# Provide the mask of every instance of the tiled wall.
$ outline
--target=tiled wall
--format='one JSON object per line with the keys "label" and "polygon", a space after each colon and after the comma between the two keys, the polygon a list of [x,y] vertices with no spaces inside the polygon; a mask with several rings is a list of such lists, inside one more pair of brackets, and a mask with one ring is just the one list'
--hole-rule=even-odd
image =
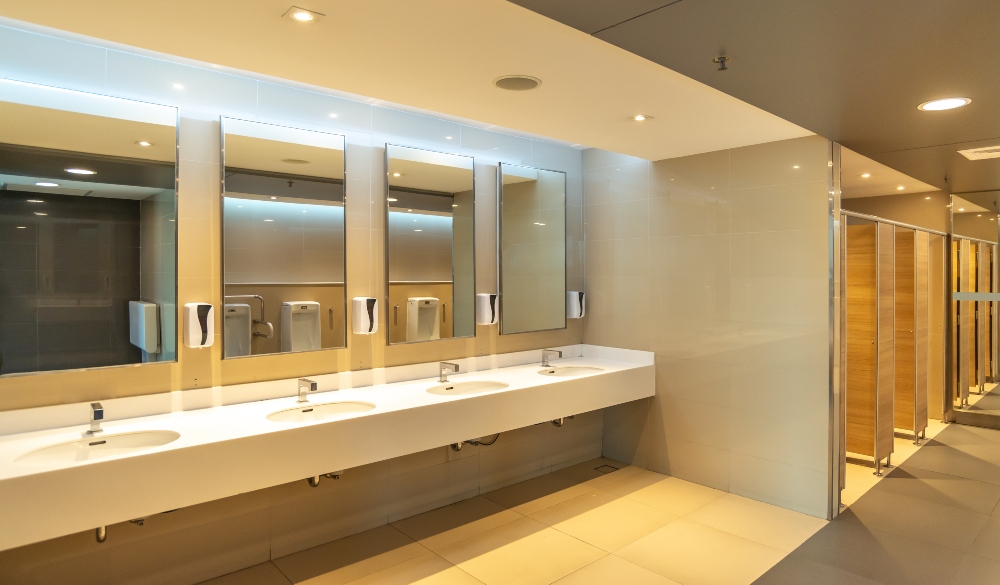
{"label": "tiled wall", "polygon": [[[569,275],[582,278],[582,176],[580,151],[559,144],[491,131],[447,119],[387,108],[338,97],[331,92],[250,74],[234,75],[208,66],[196,67],[163,56],[157,58],[0,26],[0,77],[180,106],[180,137],[178,235],[178,305],[195,301],[221,302],[219,207],[219,115],[345,134],[347,138],[347,296],[383,296],[384,146],[386,142],[476,156],[476,292],[496,293],[496,203],[497,163],[502,161],[568,172]],[[132,368],[49,374],[0,379],[0,410],[315,374],[580,343],[583,328],[573,321],[566,330],[499,337],[496,327],[477,327],[475,338],[386,347],[384,311],[377,336],[348,336],[348,349],[222,361],[220,339],[209,349],[178,348],[178,361]]]}
{"label": "tiled wall", "polygon": [[564,428],[545,423],[505,433],[491,446],[465,446],[459,453],[443,447],[348,470],[339,480],[323,478],[316,489],[303,480],[150,517],[140,526],[127,522],[108,527],[108,541],[97,545],[92,531],[80,533],[0,553],[0,585],[42,585],[71,583],[75,585],[172,584],[195,583],[401,519],[600,456],[603,420],[600,412],[590,412],[566,421]]}
{"label": "tiled wall", "polygon": [[650,469],[817,516],[827,517],[829,470],[830,341],[830,215],[831,143],[819,137],[809,137],[673,159],[649,162],[595,150],[584,152],[585,193],[586,281],[589,303],[584,342],[651,351],[656,355],[657,395],[649,402],[624,405],[605,412],[605,455],[632,462]]}

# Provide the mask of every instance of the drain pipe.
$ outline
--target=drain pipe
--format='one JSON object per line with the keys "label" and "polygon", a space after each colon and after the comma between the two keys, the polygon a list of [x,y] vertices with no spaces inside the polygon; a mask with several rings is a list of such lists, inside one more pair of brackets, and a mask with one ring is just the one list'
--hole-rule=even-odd
{"label": "drain pipe", "polygon": [[558,418],[551,421],[555,427],[563,427],[566,420],[573,419],[575,418],[575,415],[570,415],[572,416]]}
{"label": "drain pipe", "polygon": [[107,526],[101,526],[96,529],[95,534],[96,538],[96,542],[100,543],[104,543],[107,539]]}
{"label": "drain pipe", "polygon": [[488,441],[481,441],[477,439],[468,440],[457,443],[451,444],[451,449],[457,452],[461,450],[464,444],[468,444],[478,446],[489,446],[494,444],[499,439],[500,433],[494,435],[492,440]]}
{"label": "drain pipe", "polygon": [[322,477],[326,477],[334,480],[338,480],[344,472],[344,470],[340,470],[328,473],[321,475],[314,476],[307,479],[309,485],[314,488],[319,486]]}

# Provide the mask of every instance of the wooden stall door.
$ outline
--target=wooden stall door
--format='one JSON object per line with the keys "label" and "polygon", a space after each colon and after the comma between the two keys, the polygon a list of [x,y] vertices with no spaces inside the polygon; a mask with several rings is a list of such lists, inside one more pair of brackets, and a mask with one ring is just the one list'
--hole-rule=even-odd
{"label": "wooden stall door", "polygon": [[895,283],[894,316],[894,428],[915,431],[915,374],[916,364],[915,360],[916,272],[916,235],[914,230],[895,227],[894,274]]}
{"label": "wooden stall door", "polygon": [[916,436],[926,429],[928,422],[928,390],[930,321],[929,272],[929,234],[925,232],[916,232],[915,249],[915,289],[914,342],[915,363],[914,368],[914,422],[913,431]]}
{"label": "wooden stall door", "polygon": [[927,377],[928,416],[937,420],[942,420],[944,415],[945,393],[945,344],[945,313],[947,305],[945,266],[946,237],[935,234],[929,234],[928,277],[928,339],[927,348],[928,354]]}
{"label": "wooden stall door", "polygon": [[846,410],[846,451],[867,456],[875,456],[875,434],[877,335],[877,224],[871,223],[845,226],[846,242],[846,329],[846,359],[843,365],[846,369]]}
{"label": "wooden stall door", "polygon": [[[970,367],[969,362],[972,351],[968,347],[972,338],[972,322],[970,313],[973,309],[973,301],[955,301],[957,333],[955,337],[956,343],[956,360],[955,369],[957,373],[956,384],[958,401],[963,405],[968,403],[970,383]],[[971,247],[969,240],[962,239],[957,242],[957,250],[955,268],[956,276],[955,291],[971,292],[970,287],[971,264],[969,256]]]}
{"label": "wooden stall door", "polygon": [[894,225],[879,223],[878,228],[878,272],[877,369],[875,424],[875,458],[878,462],[892,453],[894,444],[893,424],[894,372],[894,271]]}

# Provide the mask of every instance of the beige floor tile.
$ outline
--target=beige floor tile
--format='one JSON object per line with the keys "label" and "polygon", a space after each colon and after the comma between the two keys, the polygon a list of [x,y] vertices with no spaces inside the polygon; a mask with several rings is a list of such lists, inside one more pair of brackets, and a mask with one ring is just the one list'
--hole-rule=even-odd
{"label": "beige floor tile", "polygon": [[312,585],[339,585],[358,579],[392,566],[428,554],[428,550],[391,526],[383,526],[274,560],[274,564],[294,583],[308,583]]}
{"label": "beige floor tile", "polygon": [[583,494],[593,491],[593,487],[574,479],[553,473],[545,475],[484,494],[484,497],[521,514],[529,515],[544,508],[555,505]]}
{"label": "beige floor tile", "polygon": [[674,581],[638,566],[614,555],[609,555],[557,581],[554,585],[605,585],[618,583],[632,585],[681,585]]}
{"label": "beige floor tile", "polygon": [[826,524],[825,520],[732,494],[726,494],[687,515],[685,518],[725,531],[786,552],[791,552]]}
{"label": "beige floor tile", "polygon": [[351,581],[349,585],[483,585],[480,581],[433,553],[430,553],[393,566],[358,580]]}
{"label": "beige floor tile", "polygon": [[392,526],[429,549],[435,551],[506,523],[524,517],[520,514],[507,509],[495,502],[481,497],[475,497],[393,523]]}
{"label": "beige floor tile", "polygon": [[602,491],[594,491],[533,513],[531,517],[558,530],[609,552],[613,552],[632,542],[677,519],[677,516],[656,508]]}
{"label": "beige floor tile", "polygon": [[874,475],[874,467],[871,466],[848,463],[846,467],[845,489],[841,491],[841,502],[845,507],[851,505],[855,502],[876,484],[880,478]]}
{"label": "beige floor tile", "polygon": [[764,545],[687,519],[682,518],[625,547],[615,554],[633,563],[685,585],[748,585],[782,559],[786,553]]}
{"label": "beige floor tile", "polygon": [[[554,471],[554,474],[569,478],[581,483],[586,482],[592,487],[599,487],[608,482],[612,482],[644,470],[640,468],[632,466],[610,459],[602,457]],[[609,468],[617,468],[617,471],[609,471]]]}
{"label": "beige floor tile", "polygon": [[723,496],[725,492],[676,478],[648,471],[643,471],[603,487],[605,491],[681,516],[685,515]]}
{"label": "beige floor tile", "polygon": [[291,583],[278,569],[273,563],[267,562],[225,575],[217,578],[202,582],[200,585],[290,585]]}
{"label": "beige floor tile", "polygon": [[517,584],[521,585],[548,584],[573,572],[604,556],[603,551],[529,518],[522,518],[456,543],[438,552],[442,557],[488,585]]}

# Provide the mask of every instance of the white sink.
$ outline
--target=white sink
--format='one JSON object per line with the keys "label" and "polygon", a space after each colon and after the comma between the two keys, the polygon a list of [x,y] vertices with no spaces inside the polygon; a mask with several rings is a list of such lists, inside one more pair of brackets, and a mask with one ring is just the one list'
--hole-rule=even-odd
{"label": "white sink", "polygon": [[267,416],[268,420],[275,422],[305,422],[327,420],[344,417],[352,413],[366,412],[375,408],[374,404],[367,402],[351,401],[343,402],[319,403],[318,404],[304,403],[294,408],[274,412]]}
{"label": "white sink", "polygon": [[47,464],[68,463],[100,459],[128,454],[161,446],[177,440],[181,435],[175,431],[154,430],[115,434],[99,434],[74,441],[47,446],[24,454],[17,458],[14,462],[28,464]]}
{"label": "white sink", "polygon": [[505,383],[488,381],[467,381],[465,382],[453,382],[442,384],[432,387],[427,390],[428,393],[439,395],[465,395],[485,392],[507,388],[509,385]]}
{"label": "white sink", "polygon": [[563,377],[571,377],[597,373],[598,372],[604,371],[603,368],[583,366],[569,366],[561,367],[555,366],[542,369],[538,373],[546,376]]}

